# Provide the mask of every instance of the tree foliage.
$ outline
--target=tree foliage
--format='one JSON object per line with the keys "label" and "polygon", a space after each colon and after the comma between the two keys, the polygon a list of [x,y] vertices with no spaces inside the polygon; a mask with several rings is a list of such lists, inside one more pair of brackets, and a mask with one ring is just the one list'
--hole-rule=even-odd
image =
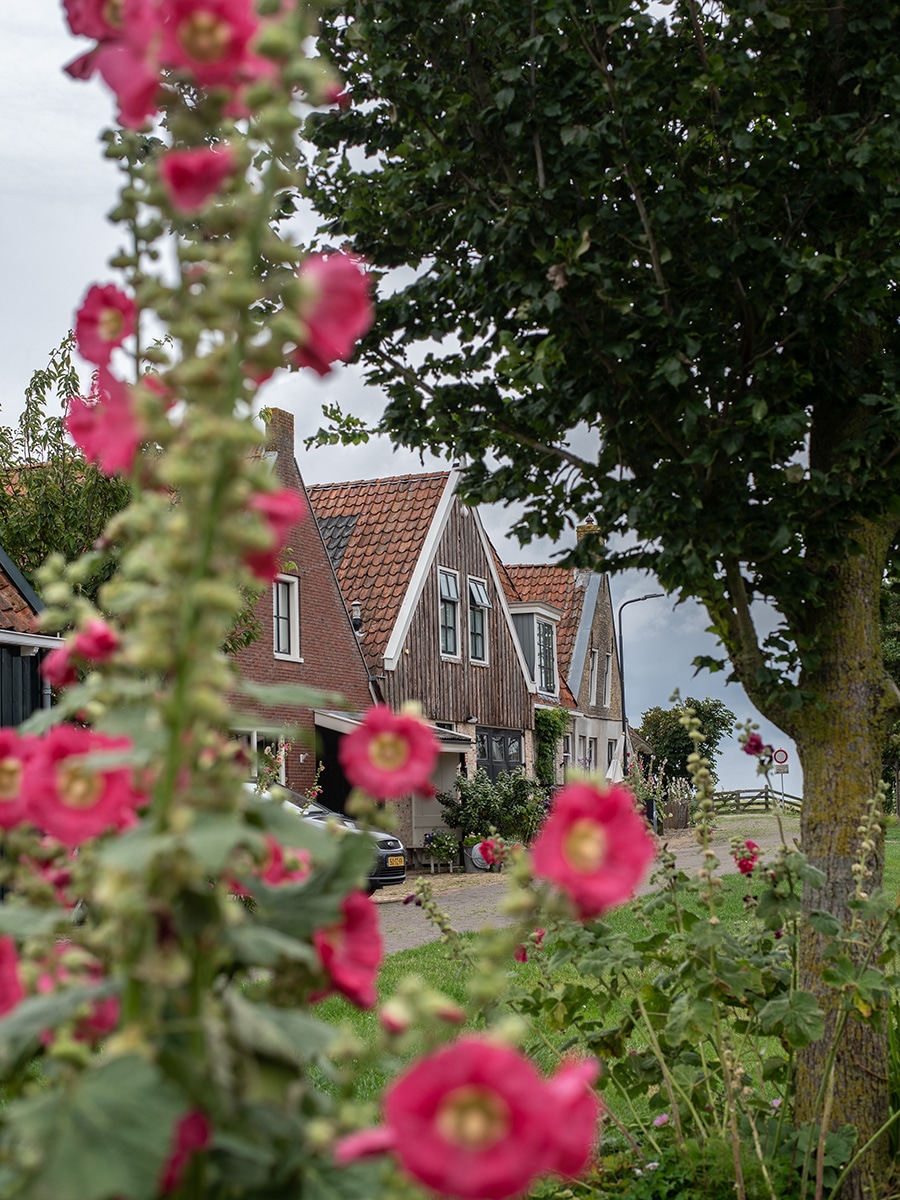
{"label": "tree foliage", "polygon": [[[642,0],[536,0],[516,7],[496,0],[360,0],[326,25],[321,43],[347,77],[354,105],[308,122],[318,152],[311,175],[325,239],[351,243],[379,269],[407,267],[362,351],[369,379],[388,393],[381,427],[406,446],[450,451],[464,462],[462,492],[474,501],[518,501],[520,536],[557,535],[590,515],[598,537],[579,542],[570,559],[600,569],[652,570],[669,593],[702,600],[736,677],[762,712],[794,738],[805,774],[803,843],[827,882],[805,887],[803,907],[845,917],[857,824],[879,776],[886,723],[896,703],[879,654],[878,601],[881,578],[900,526],[900,330],[896,281],[900,267],[900,76],[897,5],[811,0],[673,0],[662,13]],[[834,1121],[856,1121],[864,1142],[887,1116],[886,1090],[857,1087],[861,1068],[883,1076],[884,1045],[849,1025],[835,1060]],[[838,1001],[823,990],[820,944],[808,933],[800,950],[800,977],[828,1010],[828,1030],[836,1028]],[[798,1075],[798,1111],[809,1117],[826,1062],[818,1042],[803,1054]],[[778,618],[771,633],[757,630],[752,603],[763,599]]]}
{"label": "tree foliage", "polygon": [[720,700],[707,697],[702,700],[687,698],[683,704],[666,709],[656,706],[644,712],[639,732],[651,745],[658,761],[665,764],[663,769],[667,779],[688,779],[689,775],[687,759],[694,747],[681,721],[683,709],[692,709],[701,722],[704,738],[697,748],[701,755],[709,759],[713,780],[717,779],[716,762],[719,745],[723,737],[731,734],[735,724],[735,714]]}
{"label": "tree foliage", "polygon": [[[73,364],[74,338],[71,331],[51,353],[47,366],[34,372],[25,393],[25,405],[15,427],[0,426],[0,545],[33,585],[39,568],[51,553],[60,553],[68,563],[89,552],[101,536],[109,518],[125,507],[132,493],[128,482],[117,476],[108,477],[87,461],[66,435],[64,424],[67,403],[82,392],[79,377]],[[81,588],[94,601],[98,588],[115,570],[115,548],[108,547],[93,556]],[[58,401],[59,412],[50,410],[52,400]]]}

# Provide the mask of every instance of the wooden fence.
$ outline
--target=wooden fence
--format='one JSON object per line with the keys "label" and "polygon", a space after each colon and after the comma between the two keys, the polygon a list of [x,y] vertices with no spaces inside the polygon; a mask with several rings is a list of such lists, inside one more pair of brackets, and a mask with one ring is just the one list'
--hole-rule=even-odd
{"label": "wooden fence", "polygon": [[802,805],[802,798],[786,793],[782,794],[780,789],[766,785],[760,788],[717,792],[714,797],[716,812],[777,811],[790,809],[798,813]]}

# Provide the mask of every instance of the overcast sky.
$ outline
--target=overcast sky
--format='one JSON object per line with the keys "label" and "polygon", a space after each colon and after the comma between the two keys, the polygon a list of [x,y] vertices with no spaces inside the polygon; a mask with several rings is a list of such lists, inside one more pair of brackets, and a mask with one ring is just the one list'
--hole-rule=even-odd
{"label": "overcast sky", "polygon": [[[23,393],[33,371],[46,365],[49,353],[70,328],[82,295],[91,284],[116,279],[105,263],[119,246],[119,234],[103,217],[115,201],[116,169],[104,160],[98,136],[114,117],[112,99],[100,82],[80,83],[70,80],[60,69],[87,46],[69,35],[58,4],[5,5],[0,22],[0,273],[3,283],[0,326],[0,422],[13,424],[21,409]],[[675,608],[670,598],[631,604],[622,613],[627,710],[631,725],[639,725],[642,712],[655,705],[667,707],[672,693],[721,698],[740,720],[759,720],[764,739],[788,750],[790,773],[784,777],[785,791],[800,794],[801,776],[793,746],[779,731],[759,717],[738,685],[724,683],[724,673],[695,677],[691,662],[696,655],[717,653],[703,609],[691,603]],[[308,483],[333,482],[446,468],[446,463],[404,451],[395,452],[383,439],[365,446],[304,452],[301,440],[321,425],[321,402],[334,400],[359,415],[373,420],[380,412],[380,394],[365,387],[354,367],[338,367],[325,382],[310,374],[277,377],[263,392],[262,402],[294,412],[300,470]],[[511,519],[502,507],[481,510],[488,531],[507,563],[551,560],[556,547],[542,543],[522,548],[507,536]],[[724,787],[756,787],[755,765],[733,741],[724,744],[718,771]],[[615,610],[625,600],[660,590],[655,580],[632,573],[611,580]]]}

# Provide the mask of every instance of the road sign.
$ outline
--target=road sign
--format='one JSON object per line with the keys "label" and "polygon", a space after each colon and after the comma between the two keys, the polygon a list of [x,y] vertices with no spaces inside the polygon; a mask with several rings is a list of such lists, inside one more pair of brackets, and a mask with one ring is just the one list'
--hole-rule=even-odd
{"label": "road sign", "polygon": [[773,773],[782,775],[789,773],[789,766],[786,764],[778,764],[773,767]]}
{"label": "road sign", "polygon": [[773,754],[773,762],[778,766],[783,766],[787,764],[788,760],[788,752],[784,749],[776,749]]}

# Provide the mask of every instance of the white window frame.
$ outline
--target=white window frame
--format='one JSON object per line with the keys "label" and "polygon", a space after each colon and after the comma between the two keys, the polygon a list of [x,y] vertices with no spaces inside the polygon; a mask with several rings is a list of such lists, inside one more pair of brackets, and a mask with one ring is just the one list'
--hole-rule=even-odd
{"label": "white window frame", "polygon": [[[535,617],[535,678],[539,691],[547,695],[557,695],[559,686],[556,647],[556,627],[555,622],[539,617]],[[552,673],[552,687],[545,686],[545,664],[542,660],[542,650],[541,629],[542,625],[548,627],[550,631],[550,659],[549,666]]]}
{"label": "white window frame", "polygon": [[[472,665],[487,666],[489,659],[488,624],[488,610],[492,607],[490,601],[486,580],[472,576],[468,577],[469,615],[469,657]],[[483,645],[483,653],[481,657],[476,657],[473,651],[474,627],[474,619],[476,614],[481,623],[480,633]]]}
{"label": "white window frame", "polygon": [[[232,736],[241,741],[247,750],[249,758],[249,771],[248,778],[255,783],[258,777],[258,757],[265,745],[272,744],[277,746],[280,751],[286,743],[286,739],[280,734],[271,730],[259,729],[236,729],[232,731]],[[286,754],[280,765],[278,780],[282,785],[286,785]]]}
{"label": "white window frame", "polygon": [[615,759],[618,745],[618,739],[607,739],[607,769],[611,766]]}
{"label": "white window frame", "polygon": [[[460,635],[460,603],[459,572],[449,568],[439,567],[438,572],[438,629],[440,653],[442,659],[457,661],[461,660]],[[444,648],[444,630],[451,628],[450,624],[444,621],[444,615],[445,605],[452,606],[454,619],[452,627],[454,632],[455,650],[451,651]],[[444,596],[442,582],[445,578],[452,582],[452,587],[447,591],[455,591],[455,597],[450,595]]]}
{"label": "white window frame", "polygon": [[611,700],[613,665],[613,655],[611,650],[606,655],[603,692],[603,707],[610,708]]}
{"label": "white window frame", "polygon": [[599,651],[593,648],[590,652],[589,681],[589,705],[592,707],[596,706],[597,700],[598,666],[599,668]]}
{"label": "white window frame", "polygon": [[[272,587],[273,621],[273,654],[276,659],[285,661],[304,662],[300,650],[300,631],[299,608],[300,597],[299,579],[295,576],[279,574],[275,577]],[[279,642],[279,627],[281,621],[286,621],[289,639],[289,651],[277,649]],[[287,588],[288,613],[283,615],[280,609],[280,597],[285,584]]]}
{"label": "white window frame", "polygon": [[588,738],[588,768],[592,773],[598,770],[598,738]]}

